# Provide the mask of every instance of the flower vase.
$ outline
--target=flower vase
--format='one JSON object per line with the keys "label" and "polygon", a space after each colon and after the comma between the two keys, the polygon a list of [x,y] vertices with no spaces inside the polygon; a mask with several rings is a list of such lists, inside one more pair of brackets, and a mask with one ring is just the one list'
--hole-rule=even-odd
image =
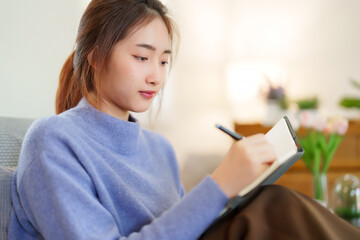
{"label": "flower vase", "polygon": [[325,207],[328,208],[328,202],[329,204],[328,197],[327,178],[326,173],[320,173],[316,174],[317,173],[313,174],[313,192],[315,200]]}

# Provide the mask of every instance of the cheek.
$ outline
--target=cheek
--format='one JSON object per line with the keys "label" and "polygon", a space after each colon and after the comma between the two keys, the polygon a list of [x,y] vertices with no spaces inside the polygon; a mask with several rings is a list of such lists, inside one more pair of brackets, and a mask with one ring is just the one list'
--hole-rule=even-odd
{"label": "cheek", "polygon": [[117,76],[123,84],[127,85],[135,83],[140,77],[141,79],[141,73],[142,69],[137,66],[137,64],[132,61],[128,61],[126,62],[122,62],[124,63],[118,65],[117,70]]}
{"label": "cheek", "polygon": [[168,68],[163,68],[162,73],[162,77],[161,81],[163,81],[160,83],[164,84],[168,76],[169,70],[168,72]]}

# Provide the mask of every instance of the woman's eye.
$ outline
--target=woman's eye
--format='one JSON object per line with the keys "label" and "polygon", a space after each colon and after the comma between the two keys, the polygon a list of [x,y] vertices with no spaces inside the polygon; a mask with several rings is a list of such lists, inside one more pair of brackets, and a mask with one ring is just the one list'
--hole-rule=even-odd
{"label": "woman's eye", "polygon": [[162,61],[161,64],[163,65],[167,65],[169,63],[166,61]]}
{"label": "woman's eye", "polygon": [[145,57],[136,56],[134,55],[135,58],[141,61],[145,61],[149,59]]}

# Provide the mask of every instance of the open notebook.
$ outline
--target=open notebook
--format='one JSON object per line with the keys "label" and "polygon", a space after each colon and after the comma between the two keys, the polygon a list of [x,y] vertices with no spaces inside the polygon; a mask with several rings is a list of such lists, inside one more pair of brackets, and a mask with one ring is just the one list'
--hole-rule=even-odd
{"label": "open notebook", "polygon": [[265,135],[267,139],[273,146],[275,150],[277,158],[272,164],[265,172],[249,185],[241,191],[239,192],[238,196],[244,196],[259,185],[270,184],[274,183],[282,174],[302,156],[304,152],[298,141],[298,140],[293,130],[290,122],[286,116],[277,122],[275,126],[268,131]]}
{"label": "open notebook", "polygon": [[286,172],[304,153],[303,147],[301,147],[293,129],[289,120],[285,115],[284,117],[277,122],[274,127],[269,130],[265,135],[268,140],[274,147],[277,157],[277,158],[267,170],[250,184],[239,192],[238,196],[230,200],[228,204],[226,209],[220,215],[218,219],[219,220],[223,217],[231,212],[235,208],[240,208],[248,202],[251,201],[252,197],[256,195],[256,189],[260,186],[265,185],[272,184]]}

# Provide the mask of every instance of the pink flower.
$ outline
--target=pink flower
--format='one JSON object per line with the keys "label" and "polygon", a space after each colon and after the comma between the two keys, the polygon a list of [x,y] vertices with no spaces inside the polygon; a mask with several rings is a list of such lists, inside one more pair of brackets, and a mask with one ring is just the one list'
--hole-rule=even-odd
{"label": "pink flower", "polygon": [[315,118],[314,113],[311,111],[304,110],[304,112],[303,110],[300,116],[300,125],[306,128],[312,128],[314,124]]}
{"label": "pink flower", "polygon": [[305,110],[301,112],[300,117],[300,125],[306,128],[313,128],[314,130],[328,134],[333,133],[340,135],[344,135],[347,131],[349,126],[348,120],[340,116],[329,118],[319,115],[312,111]]}
{"label": "pink flower", "polygon": [[314,129],[320,132],[327,132],[327,121],[326,117],[318,116],[314,121],[314,126],[313,124]]}
{"label": "pink flower", "polygon": [[332,133],[334,131],[333,128],[334,130],[334,125],[331,121],[327,121],[326,124],[325,129],[324,127],[324,132],[328,134]]}
{"label": "pink flower", "polygon": [[348,125],[348,120],[342,117],[336,116],[338,117],[334,117],[330,119],[329,119],[327,128],[326,132],[330,133],[334,133],[339,135],[343,135],[347,132],[349,124]]}
{"label": "pink flower", "polygon": [[340,135],[344,135],[347,131],[349,126],[349,124],[347,119],[340,119],[334,123],[334,132]]}

